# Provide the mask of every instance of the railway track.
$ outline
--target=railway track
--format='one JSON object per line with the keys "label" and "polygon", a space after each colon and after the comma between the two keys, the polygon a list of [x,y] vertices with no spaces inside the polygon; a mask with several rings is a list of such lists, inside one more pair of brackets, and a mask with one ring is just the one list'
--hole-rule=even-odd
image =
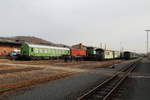
{"label": "railway track", "polygon": [[92,89],[88,92],[77,98],[77,100],[108,100],[112,99],[115,94],[119,88],[122,83],[127,79],[129,75],[136,67],[136,66],[141,59],[137,60],[136,62],[134,62],[127,66],[122,68],[123,69],[118,70],[120,71],[118,72],[111,77],[106,80],[103,82],[99,84],[99,85]]}

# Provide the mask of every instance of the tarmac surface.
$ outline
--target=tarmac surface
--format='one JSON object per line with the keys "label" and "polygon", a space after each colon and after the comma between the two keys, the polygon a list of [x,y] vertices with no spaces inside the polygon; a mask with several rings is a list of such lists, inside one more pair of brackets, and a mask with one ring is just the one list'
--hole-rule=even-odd
{"label": "tarmac surface", "polygon": [[123,96],[118,100],[122,99],[120,100],[150,100],[150,60],[149,60],[145,58],[145,59],[142,60],[138,65],[133,74],[124,84],[121,88],[125,90],[124,91],[121,95]]}
{"label": "tarmac surface", "polygon": [[19,92],[14,96],[10,96],[12,97],[7,99],[10,100],[73,100],[82,93],[88,90],[103,81],[109,77],[118,70],[123,67],[131,63],[133,61],[130,61],[115,65],[115,68],[111,68],[113,67],[111,66],[107,68],[100,68],[93,70],[87,71],[83,71],[79,72],[76,74],[72,76],[57,80],[50,82],[46,84],[39,86],[41,87],[34,88],[23,92]]}
{"label": "tarmac surface", "polygon": [[12,99],[11,97],[10,100],[67,100],[67,98],[74,98],[74,95],[79,93],[81,90],[85,90],[87,87],[91,87],[92,85],[98,81],[102,81],[109,76],[105,75],[102,75],[98,73],[83,72],[81,73],[80,73],[76,75],[55,81],[51,82],[45,86],[44,86],[41,88],[36,88],[31,91],[28,91],[23,94],[21,94],[17,96]]}

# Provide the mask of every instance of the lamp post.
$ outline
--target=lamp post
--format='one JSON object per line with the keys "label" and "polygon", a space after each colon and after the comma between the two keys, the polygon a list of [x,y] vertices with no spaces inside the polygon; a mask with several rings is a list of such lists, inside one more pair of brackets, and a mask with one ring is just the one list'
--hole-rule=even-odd
{"label": "lamp post", "polygon": [[150,30],[145,30],[147,33],[147,54],[148,56],[149,48],[149,34],[148,34]]}

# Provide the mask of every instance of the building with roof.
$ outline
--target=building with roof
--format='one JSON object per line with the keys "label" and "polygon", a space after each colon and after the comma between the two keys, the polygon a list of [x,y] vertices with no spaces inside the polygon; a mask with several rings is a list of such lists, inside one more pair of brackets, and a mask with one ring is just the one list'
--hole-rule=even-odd
{"label": "building with roof", "polygon": [[85,50],[87,49],[87,47],[81,43],[75,45],[73,45],[72,48],[80,49]]}
{"label": "building with roof", "polygon": [[14,51],[15,50],[19,50],[21,46],[21,43],[19,42],[12,41],[8,40],[4,40],[0,39],[0,56],[2,57],[10,55],[10,53]]}
{"label": "building with roof", "polygon": [[0,37],[0,57],[2,58],[8,56],[15,50],[19,50],[21,49],[21,45],[24,43],[37,44],[50,46],[63,47],[69,47],[69,46],[62,44],[56,44],[52,42],[50,42],[40,38],[32,36],[17,36],[15,37]]}

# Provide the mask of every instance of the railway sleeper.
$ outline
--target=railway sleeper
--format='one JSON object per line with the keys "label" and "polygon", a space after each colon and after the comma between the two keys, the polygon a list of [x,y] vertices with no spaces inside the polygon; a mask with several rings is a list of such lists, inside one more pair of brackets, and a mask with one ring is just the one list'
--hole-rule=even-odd
{"label": "railway sleeper", "polygon": [[[111,78],[102,83],[100,86],[98,86],[96,90],[94,90],[99,92],[94,92],[97,94],[93,94],[88,96],[90,99],[87,100],[110,100],[110,96],[111,97],[115,98],[117,98],[115,97],[119,98],[122,96],[123,92],[121,89],[119,92],[120,86],[126,79],[130,73],[131,72],[135,69],[136,64],[133,64],[131,65],[125,70],[126,72],[119,74],[121,73],[119,73],[115,75]],[[77,99],[80,100],[82,99]],[[116,100],[118,99],[116,99],[114,99]],[[119,99],[120,100],[122,99]],[[111,99],[112,100],[112,98]]]}
{"label": "railway sleeper", "polygon": [[90,100],[99,100],[103,98],[105,96],[99,95],[93,95],[91,99],[90,97]]}
{"label": "railway sleeper", "polygon": [[111,90],[113,88],[104,88],[106,89],[101,89],[101,91],[106,91],[107,92]]}
{"label": "railway sleeper", "polygon": [[111,89],[115,86],[113,85],[107,85],[109,86],[104,86],[106,87],[104,88]]}
{"label": "railway sleeper", "polygon": [[102,94],[103,95],[108,93],[112,90],[111,89],[107,89],[107,90],[97,92],[99,93],[97,94]]}

